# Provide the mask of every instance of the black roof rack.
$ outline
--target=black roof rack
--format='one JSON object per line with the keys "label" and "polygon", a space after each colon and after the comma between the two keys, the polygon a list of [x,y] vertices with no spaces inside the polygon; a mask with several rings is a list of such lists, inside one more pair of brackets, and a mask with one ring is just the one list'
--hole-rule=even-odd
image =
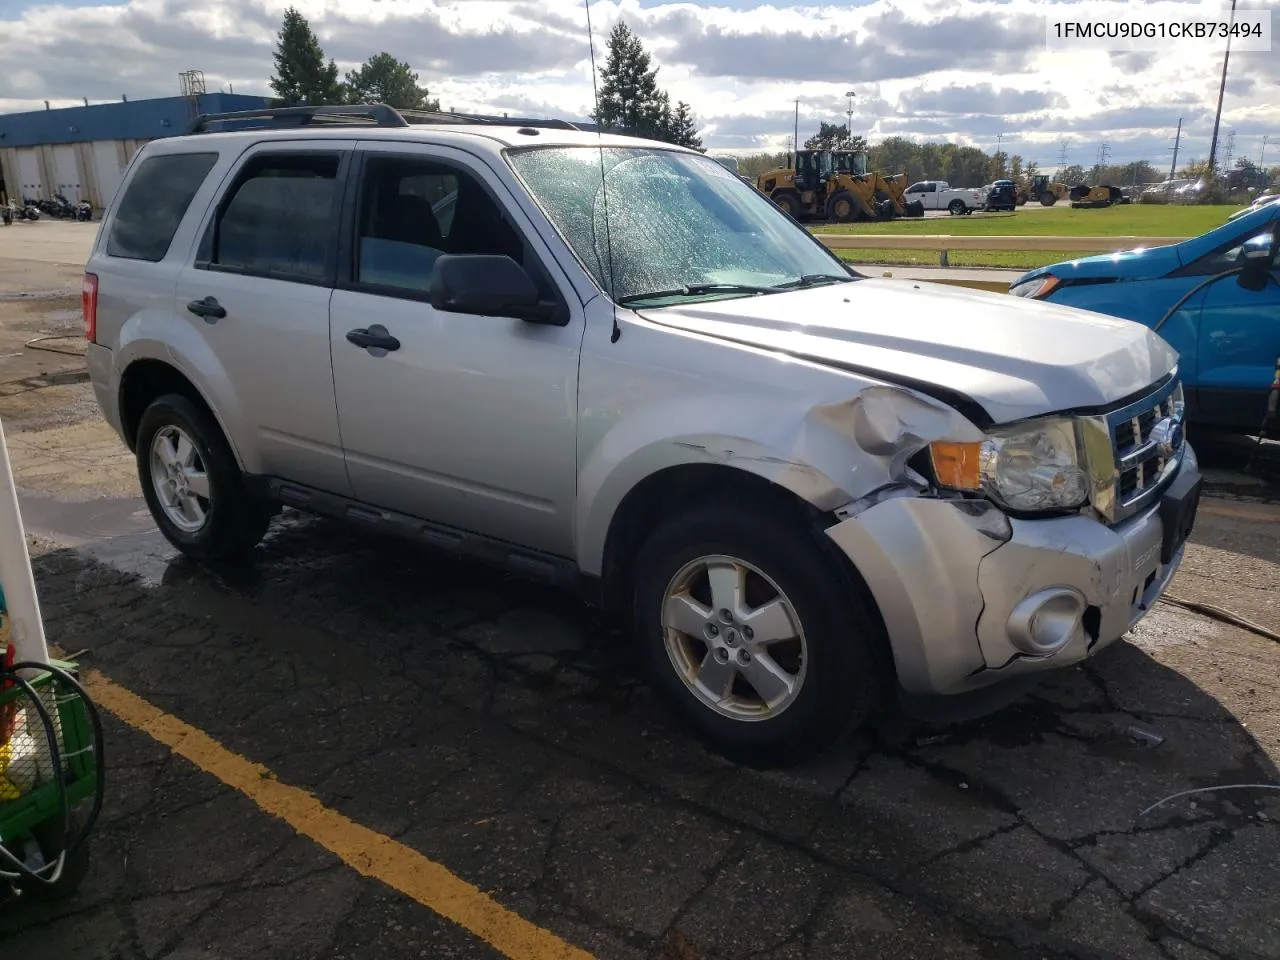
{"label": "black roof rack", "polygon": [[370,125],[381,127],[403,128],[415,124],[474,124],[578,130],[572,122],[558,119],[515,118],[464,114],[436,111],[398,110],[384,104],[359,104],[351,105],[296,106],[198,115],[183,134],[190,135],[208,132],[213,124],[264,121],[261,126],[284,129],[314,125]]}

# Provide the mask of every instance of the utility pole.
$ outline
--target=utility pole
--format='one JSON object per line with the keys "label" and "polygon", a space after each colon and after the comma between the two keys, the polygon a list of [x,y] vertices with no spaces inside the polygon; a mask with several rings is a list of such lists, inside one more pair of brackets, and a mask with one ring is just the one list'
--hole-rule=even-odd
{"label": "utility pole", "polygon": [[1262,138],[1258,165],[1260,169],[1265,169],[1264,164],[1265,151],[1269,140],[1269,136],[1265,134]]}
{"label": "utility pole", "polygon": [[[799,99],[795,99],[795,106],[794,134],[793,138],[794,150],[798,152],[799,145],[798,134],[799,112]],[[796,165],[797,158],[793,156],[793,161],[791,165],[794,169]]]}
{"label": "utility pole", "polygon": [[1002,177],[1003,173],[1003,164],[1001,150],[1001,146],[1004,136],[1003,132],[998,132],[996,136],[995,167],[995,178],[998,179]]}
{"label": "utility pole", "polygon": [[[1215,175],[1215,163],[1217,143],[1228,69],[1231,36],[1229,30],[1224,57],[1220,87],[1206,174],[1207,177],[1211,182]],[[1236,6],[1237,0],[1232,0],[1231,11],[1231,25],[1234,25]]]}
{"label": "utility pole", "polygon": [[[1180,141],[1182,118],[1179,118],[1177,130],[1174,140],[1174,145],[1172,148],[1173,155],[1169,177],[1170,182],[1174,179],[1176,172],[1176,163],[1180,145]],[[1166,189],[1171,189],[1171,185]]]}
{"label": "utility pole", "polygon": [[1103,141],[1100,145],[1097,156],[1093,179],[1099,179],[1103,168],[1109,156],[1109,142]]}
{"label": "utility pole", "polygon": [[848,98],[847,113],[847,122],[846,127],[849,138],[852,139],[853,135],[852,130],[853,101],[857,95],[854,91],[850,90],[844,95]]}
{"label": "utility pole", "polygon": [[1064,138],[1061,142],[1061,146],[1058,159],[1058,165],[1057,176],[1060,181],[1062,174],[1067,165],[1068,149],[1068,141]]}

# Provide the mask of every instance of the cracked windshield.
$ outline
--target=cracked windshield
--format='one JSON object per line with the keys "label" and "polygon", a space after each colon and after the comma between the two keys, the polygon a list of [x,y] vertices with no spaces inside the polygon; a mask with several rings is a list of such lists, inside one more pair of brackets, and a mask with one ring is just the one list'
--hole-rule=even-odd
{"label": "cracked windshield", "polygon": [[1277,1],[968,0],[960,4],[887,0],[410,0],[296,4],[251,0],[0,0],[7,69],[0,72],[0,960],[1280,960],[1280,86]]}
{"label": "cracked windshield", "polygon": [[828,276],[832,283],[852,279],[833,255],[781,216],[726,168],[706,158],[658,150],[580,147],[531,149],[512,153],[509,161],[577,255],[619,303],[657,303],[688,292],[710,296],[750,295],[813,276]]}

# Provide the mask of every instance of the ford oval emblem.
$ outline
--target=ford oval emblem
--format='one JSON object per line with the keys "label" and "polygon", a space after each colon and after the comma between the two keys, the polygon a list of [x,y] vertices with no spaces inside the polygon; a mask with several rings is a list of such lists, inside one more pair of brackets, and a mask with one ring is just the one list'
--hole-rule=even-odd
{"label": "ford oval emblem", "polygon": [[1183,445],[1184,427],[1180,419],[1167,417],[1154,424],[1150,434],[1150,439],[1156,446],[1158,454],[1165,459],[1171,459]]}

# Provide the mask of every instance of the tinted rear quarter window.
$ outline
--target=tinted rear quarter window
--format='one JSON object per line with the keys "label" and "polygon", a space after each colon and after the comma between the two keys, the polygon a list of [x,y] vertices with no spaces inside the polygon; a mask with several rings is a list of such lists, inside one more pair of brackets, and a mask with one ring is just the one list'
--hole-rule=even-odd
{"label": "tinted rear quarter window", "polygon": [[106,250],[108,256],[156,262],[164,258],[194,196],[217,161],[218,153],[192,153],[156,156],[145,159],[131,180],[114,216]]}

